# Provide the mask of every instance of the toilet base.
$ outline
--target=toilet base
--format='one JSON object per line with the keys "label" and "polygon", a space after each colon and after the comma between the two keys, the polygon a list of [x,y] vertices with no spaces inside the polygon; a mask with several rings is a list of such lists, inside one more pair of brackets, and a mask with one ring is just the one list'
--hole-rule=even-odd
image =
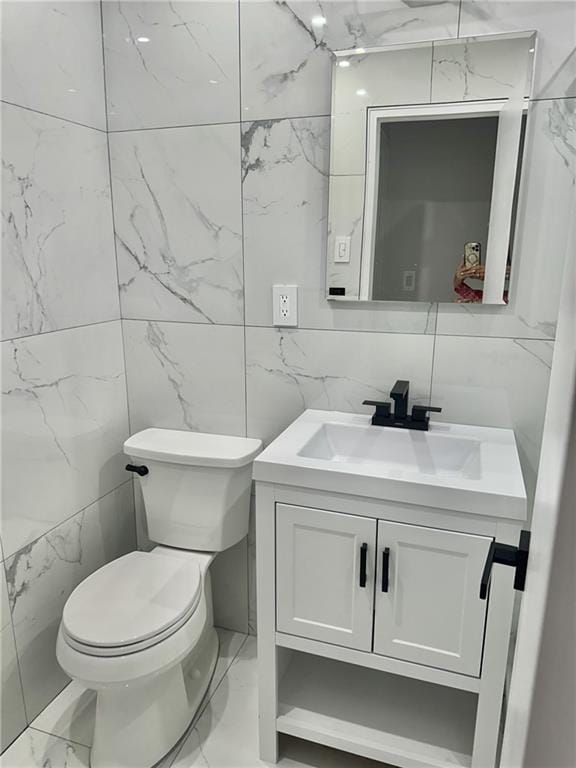
{"label": "toilet base", "polygon": [[207,690],[214,671],[218,655],[218,637],[213,627],[209,625],[192,653],[181,662],[161,673],[140,683],[119,688],[100,689],[97,693],[95,730],[91,758],[91,768],[150,768],[163,758],[175,745],[190,725]]}

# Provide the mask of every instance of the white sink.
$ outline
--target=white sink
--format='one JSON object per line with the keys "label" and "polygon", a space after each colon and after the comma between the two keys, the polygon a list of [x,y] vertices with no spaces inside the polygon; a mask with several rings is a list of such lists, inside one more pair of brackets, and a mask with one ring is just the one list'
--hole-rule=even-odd
{"label": "white sink", "polygon": [[297,454],[302,457],[340,463],[378,463],[406,471],[435,475],[479,478],[481,473],[480,454],[480,441],[472,437],[461,437],[438,434],[433,431],[426,432],[341,423],[327,423],[322,425]]}
{"label": "white sink", "polygon": [[254,478],[260,481],[364,496],[385,501],[407,503],[512,519],[525,519],[526,495],[513,430],[431,422],[428,432],[372,426],[368,416],[335,412],[308,410],[297,419],[258,456],[254,463]]}

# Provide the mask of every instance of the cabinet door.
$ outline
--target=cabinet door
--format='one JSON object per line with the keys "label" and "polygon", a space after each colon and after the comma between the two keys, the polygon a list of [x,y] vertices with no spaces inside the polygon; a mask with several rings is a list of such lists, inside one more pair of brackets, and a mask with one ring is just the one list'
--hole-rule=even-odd
{"label": "cabinet door", "polygon": [[491,538],[383,521],[378,521],[378,533],[374,653],[474,676],[480,675],[487,602],[479,599],[480,580]]}
{"label": "cabinet door", "polygon": [[374,584],[374,561],[377,521],[372,519],[302,507],[276,504],[276,598],[278,631],[367,651],[371,650]]}

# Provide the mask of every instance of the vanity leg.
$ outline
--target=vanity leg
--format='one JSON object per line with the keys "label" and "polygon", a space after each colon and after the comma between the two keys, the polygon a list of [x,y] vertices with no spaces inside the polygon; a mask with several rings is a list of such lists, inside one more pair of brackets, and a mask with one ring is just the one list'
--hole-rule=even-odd
{"label": "vanity leg", "polygon": [[278,737],[276,723],[278,701],[278,678],[276,658],[275,631],[275,508],[273,489],[269,486],[258,485],[256,497],[257,610],[259,715],[259,741],[260,759],[269,763],[276,763],[278,758]]}
{"label": "vanity leg", "polygon": [[514,568],[495,567],[492,575],[485,641],[485,647],[478,704],[471,768],[495,768],[497,764],[497,756],[501,722],[503,698],[509,647],[515,593],[513,588],[514,576]]}

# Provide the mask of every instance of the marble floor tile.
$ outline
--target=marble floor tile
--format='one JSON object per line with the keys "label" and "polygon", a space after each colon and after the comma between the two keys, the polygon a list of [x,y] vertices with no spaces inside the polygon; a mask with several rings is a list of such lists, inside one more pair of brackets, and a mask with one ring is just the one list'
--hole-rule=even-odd
{"label": "marble floor tile", "polygon": [[0,768],[89,768],[89,751],[87,747],[57,737],[29,727],[0,757]]}

